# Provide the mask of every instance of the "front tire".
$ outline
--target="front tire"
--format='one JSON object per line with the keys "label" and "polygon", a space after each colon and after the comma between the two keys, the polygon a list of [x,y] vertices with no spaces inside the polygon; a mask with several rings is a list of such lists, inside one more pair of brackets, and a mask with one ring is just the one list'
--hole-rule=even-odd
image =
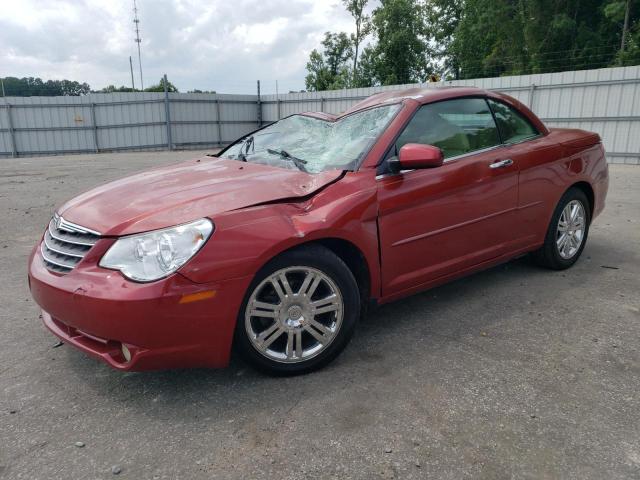
{"label": "front tire", "polygon": [[563,270],[569,268],[578,260],[586,244],[591,218],[590,204],[584,192],[578,188],[573,187],[562,196],[556,208],[549,224],[544,244],[538,251],[534,252],[534,258],[538,264],[544,267],[557,270]]}
{"label": "front tire", "polygon": [[306,373],[318,369],[332,361],[345,348],[352,336],[361,308],[358,286],[352,273],[344,262],[330,250],[318,245],[309,245],[286,252],[272,260],[259,271],[248,289],[238,316],[235,334],[235,344],[241,356],[256,368],[271,375],[290,375]]}

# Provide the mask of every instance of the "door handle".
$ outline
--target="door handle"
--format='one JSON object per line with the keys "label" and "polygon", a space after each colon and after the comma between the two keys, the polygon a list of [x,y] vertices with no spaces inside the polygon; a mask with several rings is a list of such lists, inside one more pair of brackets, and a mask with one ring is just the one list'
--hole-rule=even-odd
{"label": "door handle", "polygon": [[505,160],[495,161],[488,166],[492,169],[503,168],[510,166],[514,163],[512,159],[503,159]]}

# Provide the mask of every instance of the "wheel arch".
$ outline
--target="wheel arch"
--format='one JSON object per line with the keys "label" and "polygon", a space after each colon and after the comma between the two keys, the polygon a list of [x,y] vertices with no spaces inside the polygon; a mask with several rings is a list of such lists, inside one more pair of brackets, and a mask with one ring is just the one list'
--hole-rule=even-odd
{"label": "wheel arch", "polygon": [[257,269],[257,273],[266,265],[274,259],[290,251],[307,247],[313,245],[319,245],[329,250],[341,259],[347,266],[354,276],[359,288],[361,301],[361,306],[364,313],[372,296],[373,272],[365,255],[361,248],[351,241],[341,237],[330,236],[313,239],[287,247],[277,252],[273,255],[262,265]]}
{"label": "wheel arch", "polygon": [[367,260],[363,252],[353,243],[341,238],[331,237],[316,240],[308,243],[313,243],[321,245],[330,250],[337,256],[343,260],[354,276],[360,290],[361,306],[363,313],[366,309],[371,296],[371,286],[372,282],[371,273]]}
{"label": "wheel arch", "polygon": [[590,214],[590,220],[594,219],[593,218],[593,214],[595,206],[595,195],[594,190],[592,186],[589,182],[585,181],[580,181],[571,185],[567,191],[572,188],[576,188],[582,191],[586,196],[589,202]]}

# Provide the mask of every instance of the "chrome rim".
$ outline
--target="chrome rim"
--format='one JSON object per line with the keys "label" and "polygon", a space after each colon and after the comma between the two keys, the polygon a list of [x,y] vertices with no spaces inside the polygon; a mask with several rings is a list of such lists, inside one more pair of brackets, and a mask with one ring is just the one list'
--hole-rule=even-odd
{"label": "chrome rim", "polygon": [[316,356],[326,349],[335,338],[342,324],[344,306],[341,293],[335,282],[322,271],[307,266],[292,266],[275,272],[261,282],[253,291],[248,301],[245,314],[245,329],[254,348],[265,357],[278,362],[293,363],[304,361]]}
{"label": "chrome rim", "polygon": [[581,202],[577,200],[573,200],[566,205],[561,214],[558,223],[556,237],[556,243],[559,254],[564,259],[569,259],[576,255],[580,248],[584,240],[585,226],[585,210]]}

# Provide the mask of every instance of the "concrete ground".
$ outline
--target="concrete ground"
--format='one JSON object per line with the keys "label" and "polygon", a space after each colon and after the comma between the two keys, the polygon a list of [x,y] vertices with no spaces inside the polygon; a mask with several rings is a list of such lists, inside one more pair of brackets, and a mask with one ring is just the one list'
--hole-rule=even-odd
{"label": "concrete ground", "polygon": [[3,217],[0,234],[0,477],[15,479],[80,479],[113,478],[112,467],[125,479],[380,478],[526,478],[609,479],[640,478],[640,167],[612,165],[607,211],[594,223],[583,258],[571,269],[562,273],[542,270],[521,259],[379,309],[360,325],[353,342],[339,359],[321,372],[283,380],[260,375],[235,359],[229,369],[122,374],[66,346],[55,348],[56,339],[43,328],[26,283],[27,256],[57,205],[89,187],[148,167],[198,155],[193,152],[4,159],[0,168],[0,201]]}

